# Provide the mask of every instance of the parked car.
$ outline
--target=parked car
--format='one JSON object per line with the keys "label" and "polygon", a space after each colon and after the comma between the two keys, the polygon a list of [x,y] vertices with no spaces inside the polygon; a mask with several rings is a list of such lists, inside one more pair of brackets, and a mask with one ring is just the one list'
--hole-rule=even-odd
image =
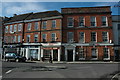
{"label": "parked car", "polygon": [[21,56],[16,54],[17,53],[6,53],[5,56],[5,61],[12,61],[21,62],[25,62],[26,61],[26,57]]}

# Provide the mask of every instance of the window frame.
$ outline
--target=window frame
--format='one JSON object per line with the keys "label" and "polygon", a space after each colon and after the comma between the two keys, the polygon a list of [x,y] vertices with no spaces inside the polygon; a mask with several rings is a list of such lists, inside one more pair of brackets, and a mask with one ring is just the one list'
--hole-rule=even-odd
{"label": "window frame", "polygon": [[37,30],[39,29],[39,22],[35,22],[34,29]]}
{"label": "window frame", "polygon": [[[69,43],[74,42],[74,32],[67,32],[67,42]],[[69,38],[69,34],[72,33],[73,33],[72,36],[73,34],[73,38]],[[69,41],[69,39],[70,39],[70,40]]]}
{"label": "window frame", "polygon": [[5,33],[8,33],[9,32],[8,29],[10,27],[6,26],[5,27]]}
{"label": "window frame", "polygon": [[[105,31],[103,32],[102,31],[102,41],[105,42],[109,42],[109,33],[107,31]],[[105,33],[106,32],[107,34],[107,36],[103,36],[103,33]],[[103,41],[106,39],[103,38],[107,38],[107,41]]]}
{"label": "window frame", "polygon": [[[91,57],[92,60],[97,60],[98,58],[98,49],[97,48],[91,48]],[[95,52],[96,56],[96,58],[93,58],[93,56],[92,58],[93,54],[92,50],[95,49],[96,54]]]}
{"label": "window frame", "polygon": [[[91,38],[91,42],[97,42],[97,32],[91,32]],[[93,39],[92,36],[93,37],[92,34],[93,33],[95,33],[95,41],[93,41]]]}
{"label": "window frame", "polygon": [[[74,18],[72,17],[68,17],[67,19],[67,27],[73,27],[74,25]],[[72,22],[71,20],[72,24],[73,25],[69,25],[69,20],[68,19],[71,18],[72,18]]]}
{"label": "window frame", "polygon": [[[110,49],[108,48],[103,48],[103,59],[106,60],[110,60]],[[107,57],[108,55],[107,59],[105,56],[104,58],[105,52],[104,53],[105,49],[109,50],[107,52]]]}
{"label": "window frame", "polygon": [[[96,16],[92,16],[90,18],[90,26],[92,27],[96,27],[97,25],[96,20]],[[92,18],[94,17],[94,21],[92,21]],[[94,22],[94,26],[92,25]]]}
{"label": "window frame", "polygon": [[[85,43],[85,32],[79,32],[79,39],[79,43]],[[83,33],[83,40],[81,42],[81,34],[80,33]]]}
{"label": "window frame", "polygon": [[[105,27],[108,26],[108,20],[107,16],[101,16],[101,26],[104,26],[102,27],[106,26]],[[103,17],[105,17],[106,22],[104,21],[103,21]],[[107,25],[103,25],[103,22],[106,24]]]}
{"label": "window frame", "polygon": [[46,29],[47,27],[47,21],[43,21],[42,24],[42,29]]}
{"label": "window frame", "polygon": [[[79,27],[84,27],[85,25],[85,17],[84,16],[80,16],[79,18]],[[82,20],[83,25],[81,25],[81,19],[80,18],[84,18]]]}
{"label": "window frame", "polygon": [[[35,34],[34,37],[34,42],[38,42],[38,34]],[[37,35],[37,39],[36,41],[36,37]]]}
{"label": "window frame", "polygon": [[28,23],[27,25],[27,29],[28,31],[31,30],[32,23]]}
{"label": "window frame", "polygon": [[[27,35],[26,37],[27,37],[26,41],[28,44],[31,40],[30,39],[31,35]],[[28,40],[29,38],[29,42]]]}
{"label": "window frame", "polygon": [[52,20],[52,28],[55,28],[56,26],[56,20]]}
{"label": "window frame", "polygon": [[[56,41],[56,33],[52,33],[51,33],[51,41],[52,41]],[[54,38],[52,35],[54,34]],[[53,39],[54,39],[55,40],[53,40]]]}
{"label": "window frame", "polygon": [[21,42],[21,37],[22,36],[18,35],[18,41],[17,39],[18,43]]}
{"label": "window frame", "polygon": [[[42,41],[43,42],[44,42],[43,38],[44,40],[45,38],[45,43],[47,40],[47,34],[42,34]],[[43,37],[44,35],[46,37],[44,38]]]}
{"label": "window frame", "polygon": [[18,31],[22,31],[22,24],[18,24]]}

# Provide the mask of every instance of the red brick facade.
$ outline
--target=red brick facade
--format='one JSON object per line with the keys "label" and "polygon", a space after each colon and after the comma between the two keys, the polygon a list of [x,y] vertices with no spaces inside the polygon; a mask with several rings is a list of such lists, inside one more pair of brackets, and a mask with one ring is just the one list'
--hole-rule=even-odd
{"label": "red brick facade", "polygon": [[[11,46],[15,45],[15,43],[19,45],[19,46],[18,49],[21,48],[19,51],[20,54],[24,55],[28,60],[31,56],[36,60],[43,60],[41,59],[48,57],[46,56],[52,55],[53,60],[62,61],[60,60],[73,61],[77,61],[82,59],[80,59],[81,57],[85,58],[81,60],[94,60],[92,57],[96,60],[104,60],[104,55],[106,55],[107,56],[105,60],[113,60],[114,55],[113,46],[113,42],[112,44],[113,39],[112,30],[112,23],[110,7],[87,7],[85,8],[62,8],[62,12],[60,13],[57,11],[52,11],[36,13],[32,13],[24,15],[23,14],[24,18],[20,20],[15,20],[17,19],[13,17],[13,19],[14,21],[9,22],[5,24],[5,27],[8,26],[8,33],[5,33],[5,37],[4,40],[8,40],[4,43],[9,43],[11,44],[6,46],[8,46],[13,45]],[[13,31],[14,29],[14,25],[16,25],[17,23],[17,27],[16,30],[18,30],[18,24],[22,24],[21,31],[17,31],[13,33],[10,33],[10,25],[13,25]],[[72,42],[68,42],[68,37],[72,37],[72,35],[68,36],[68,32],[73,32],[73,40]],[[80,43],[80,32],[83,32],[84,34],[84,42]],[[94,32],[95,32],[96,37],[96,41],[92,42],[91,33]],[[73,23],[72,26],[73,27],[68,27],[68,18],[72,18],[73,19],[71,23]],[[91,17],[95,17],[95,26],[91,26]],[[84,19],[83,26],[79,26],[80,22],[80,17],[83,17]],[[101,26],[103,25],[102,21],[102,17],[105,17],[106,25],[107,26]],[[107,42],[103,42],[103,38],[108,39],[108,41]],[[36,39],[39,41],[35,42],[35,35],[39,35],[38,36]],[[16,42],[13,42],[13,37],[16,36]],[[106,36],[103,37],[103,32],[107,32]],[[39,28],[35,29],[35,24],[38,23],[37,27]],[[30,35],[30,40],[28,43],[28,35]],[[17,41],[19,35],[20,36],[20,42]],[[43,36],[45,37],[46,34],[46,39],[44,42]],[[29,26],[27,25],[31,24],[31,27],[27,27]],[[23,45],[20,45],[18,44],[21,43]],[[10,36],[11,38],[7,37]],[[19,17],[19,16],[20,15],[16,16]],[[11,23],[14,22],[16,23]],[[51,26],[53,25],[54,27]]]}

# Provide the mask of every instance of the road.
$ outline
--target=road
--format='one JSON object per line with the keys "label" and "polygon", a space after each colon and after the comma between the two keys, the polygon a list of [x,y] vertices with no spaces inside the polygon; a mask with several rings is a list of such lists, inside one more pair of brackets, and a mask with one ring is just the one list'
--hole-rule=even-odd
{"label": "road", "polygon": [[92,64],[85,63],[87,64],[68,64],[62,63],[64,64],[59,64],[43,63],[25,63],[9,62],[3,62],[2,65],[2,75],[3,75],[2,77],[7,79],[8,77],[8,80],[10,80],[10,78],[16,78],[15,80],[18,78],[23,80],[23,78],[81,78],[86,79],[84,78],[90,79],[90,78],[98,80],[102,78],[106,78],[107,77],[111,74],[113,74],[120,70],[118,68],[120,64],[114,63],[100,64],[94,63],[96,64],[90,63]]}

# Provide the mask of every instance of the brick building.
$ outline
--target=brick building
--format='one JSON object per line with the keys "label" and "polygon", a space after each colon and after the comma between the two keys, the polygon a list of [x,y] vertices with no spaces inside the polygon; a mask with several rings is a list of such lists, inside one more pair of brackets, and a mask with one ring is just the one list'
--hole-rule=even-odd
{"label": "brick building", "polygon": [[31,13],[19,15],[14,15],[9,21],[5,23],[4,48],[5,48],[4,53],[9,52],[14,52],[18,54],[20,54],[24,56],[28,59],[38,60],[42,60],[43,57],[47,59],[51,54],[54,61],[61,61],[63,60],[68,61],[89,60],[112,60],[114,55],[113,49],[113,45],[112,40],[113,40],[112,31],[112,26],[111,11],[109,6],[104,6],[106,7],[92,7],[72,8],[62,8],[62,10],[60,14],[57,10],[53,11],[50,11],[34,13]]}
{"label": "brick building", "polygon": [[113,48],[113,44],[112,25],[111,11],[109,6],[105,6],[103,7],[90,7],[72,8],[62,8],[62,10],[61,12],[63,16],[62,25],[63,26],[62,31],[62,44],[63,44],[62,48],[64,53],[63,52],[66,61],[70,61],[87,60],[112,60],[114,56]]}

